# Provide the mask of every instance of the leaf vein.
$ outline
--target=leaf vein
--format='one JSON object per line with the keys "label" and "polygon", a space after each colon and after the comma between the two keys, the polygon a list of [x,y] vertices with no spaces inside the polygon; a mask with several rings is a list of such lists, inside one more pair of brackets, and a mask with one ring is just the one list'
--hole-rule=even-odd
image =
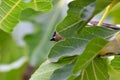
{"label": "leaf vein", "polygon": [[83,80],[84,72],[84,70],[83,70],[81,75],[81,79],[79,80]]}
{"label": "leaf vein", "polygon": [[99,71],[106,80],[107,80],[104,74],[94,62],[95,67],[99,70]]}
{"label": "leaf vein", "polygon": [[94,66],[93,59],[92,61],[92,66],[95,79],[96,80],[98,80],[97,77]]}
{"label": "leaf vein", "polygon": [[87,78],[89,80],[89,77],[87,71],[85,70]]}
{"label": "leaf vein", "polygon": [[1,19],[0,24],[5,20],[16,7],[21,1],[22,0],[18,0],[18,1],[8,12],[5,16]]}

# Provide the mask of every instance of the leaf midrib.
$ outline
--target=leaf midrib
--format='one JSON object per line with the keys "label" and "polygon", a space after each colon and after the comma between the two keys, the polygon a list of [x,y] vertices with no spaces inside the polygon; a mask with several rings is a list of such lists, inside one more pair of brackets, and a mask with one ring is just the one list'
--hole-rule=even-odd
{"label": "leaf midrib", "polygon": [[18,5],[21,1],[22,0],[18,0],[16,4],[11,8],[5,16],[1,19],[0,24],[7,18],[10,14]]}

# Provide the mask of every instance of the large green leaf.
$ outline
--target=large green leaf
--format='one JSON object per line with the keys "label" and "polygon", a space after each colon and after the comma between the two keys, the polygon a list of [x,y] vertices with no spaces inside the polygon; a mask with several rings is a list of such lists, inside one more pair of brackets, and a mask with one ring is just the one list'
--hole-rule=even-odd
{"label": "large green leaf", "polygon": [[49,11],[52,7],[52,0],[32,0],[27,4],[25,5],[37,11]]}
{"label": "large green leaf", "polygon": [[31,77],[30,80],[50,80],[50,77],[55,70],[65,65],[66,64],[68,64],[72,62],[74,60],[67,59],[69,60],[67,60],[63,62],[63,61],[56,63],[52,63],[48,60],[43,63],[38,69]]}
{"label": "large green leaf", "polygon": [[49,80],[50,76],[53,72],[55,70],[61,66],[62,66],[62,64],[58,64],[50,63],[49,61],[45,61],[47,62],[44,62],[32,76],[30,80]]}
{"label": "large green leaf", "polygon": [[8,32],[12,31],[13,27],[15,27],[15,26],[18,22],[19,15],[21,11],[22,9],[23,11],[23,7],[19,4],[21,4],[22,0],[3,0],[0,6],[0,29],[4,30],[4,31]]}
{"label": "large green leaf", "polygon": [[[78,35],[79,38],[71,38],[68,36],[74,37],[74,36],[69,34],[69,33],[64,35],[69,38],[71,39],[67,39],[63,41],[56,43],[52,49],[51,50],[48,56],[51,61],[55,62],[59,60],[59,58],[66,56],[72,56],[81,54],[84,50],[89,41],[90,40],[96,37],[108,38],[109,37],[118,31],[116,30],[114,30],[103,27],[86,27],[79,33],[79,37]],[[105,33],[106,34],[101,34],[101,33]],[[69,30],[68,32],[70,32]]]}
{"label": "large green leaf", "polygon": [[[93,26],[91,27],[87,26],[89,27],[85,28],[80,32],[79,31],[78,37],[88,39],[92,39],[99,36],[100,37],[105,38],[109,38],[113,36],[113,35],[119,31],[120,30],[114,30],[109,28],[103,27]],[[103,33],[105,34],[102,34]]]}
{"label": "large green leaf", "polygon": [[[51,7],[51,0],[40,0],[38,1],[34,0],[34,4],[33,1],[28,3],[25,3],[21,0],[3,0],[1,4],[0,5],[0,29],[1,29],[7,32],[11,32],[16,25],[19,21],[19,16],[22,10],[26,8],[30,8],[34,6],[36,10],[37,9],[40,11],[48,11]],[[42,5],[43,6],[38,6],[38,5]]]}
{"label": "large green leaf", "polygon": [[[75,80],[109,80],[108,69],[107,70],[107,65],[106,61],[105,61],[102,59],[98,57],[96,57],[96,58],[92,60],[88,66],[84,69],[82,71],[80,76],[74,79]],[[72,80],[72,79],[71,78],[71,80]]]}
{"label": "large green leaf", "polygon": [[101,57],[97,57],[91,61],[90,64],[91,65],[86,66],[88,67],[82,70],[81,75],[80,75],[77,77],[73,76],[69,77],[72,73],[72,69],[74,65],[73,63],[68,65],[66,65],[59,69],[55,70],[51,77],[51,80],[108,80],[109,78],[107,66],[106,61],[104,61],[104,59],[99,58]]}
{"label": "large green leaf", "polygon": [[101,38],[94,38],[94,39],[90,41],[87,45],[86,49],[84,51],[79,57],[77,61],[73,70],[73,73],[78,75],[79,73],[80,75],[81,69],[83,69],[90,64],[90,63],[96,56],[97,54],[98,56],[99,51],[109,42]]}
{"label": "large green leaf", "polygon": [[[63,21],[59,24],[58,23],[57,29],[56,27],[57,32],[61,32],[62,30],[66,30],[66,29],[78,24],[80,22],[81,22],[82,19],[81,18],[82,15],[80,14],[84,14],[83,13],[85,10],[87,11],[90,12],[84,7],[88,6],[92,6],[93,5],[89,5],[95,1],[96,0],[89,0],[85,1],[79,0],[75,0],[77,1],[72,1],[69,5],[69,9],[67,13],[67,15]],[[92,8],[94,8],[94,6],[91,8],[88,8],[92,10],[91,11],[92,12],[86,15],[85,14],[83,20],[86,16],[90,16],[87,18],[90,18],[93,11],[93,9]],[[60,35],[64,36],[61,34],[60,34]]]}
{"label": "large green leaf", "polygon": [[[93,39],[92,41],[90,41],[85,50],[79,57],[76,64],[75,63],[75,68],[73,63],[65,66],[57,70],[52,74],[51,79],[52,80],[74,80],[78,75],[78,74],[76,75],[72,74],[72,68],[73,70],[73,71],[77,71],[81,70],[81,71],[87,67],[86,72],[87,70],[88,75],[84,74],[84,76],[86,76],[86,77],[83,77],[84,78],[88,77],[87,76],[92,76],[91,75],[91,72],[93,71],[94,72],[94,67],[96,71],[99,70],[97,71],[99,72],[93,73],[92,73],[93,75],[98,75],[99,78],[101,74],[104,75],[104,74],[101,73],[101,71],[102,70],[100,69],[105,69],[103,68],[100,67],[103,66],[103,64],[106,69],[105,73],[105,79],[104,78],[104,76],[101,77],[101,79],[102,80],[102,79],[105,80],[108,74],[107,73],[107,66],[105,66],[106,64],[104,65],[104,61],[102,60],[100,59],[102,58],[95,58],[97,54],[102,48],[102,47],[106,45],[107,41],[103,39],[99,38],[97,38]],[[91,79],[94,78],[94,76],[92,78],[90,77],[88,79]],[[83,74],[83,73],[84,72],[80,73]],[[81,69],[79,68],[82,67]],[[102,65],[101,64],[102,61]],[[101,68],[99,69],[97,68]],[[85,79],[83,79],[85,80],[87,79]],[[92,69],[91,68],[92,66]]]}
{"label": "large green leaf", "polygon": [[[102,37],[107,38],[111,36],[117,32],[118,32],[118,30],[114,30],[109,28],[103,27],[105,26],[102,27],[98,26],[100,27],[96,26],[94,26],[90,27],[92,26],[87,26],[84,28],[78,33],[76,33],[76,32],[78,28],[81,23],[79,23],[79,24],[70,28],[66,30],[61,32],[64,36],[63,37],[69,38],[74,37],[78,37],[82,38],[91,39],[98,36]],[[103,33],[105,34],[100,34]]]}
{"label": "large green leaf", "polygon": [[[67,13],[67,15],[63,21],[59,24],[58,25],[56,29],[59,34],[64,37],[67,37],[63,35],[70,33],[68,34],[72,33],[70,34],[72,35],[78,31],[79,33],[80,31],[90,20],[93,16],[103,10],[112,0],[102,1],[104,0],[100,1],[102,0],[89,0],[85,1],[81,0],[76,0],[72,2],[69,4],[69,9]],[[104,4],[104,7],[103,5],[101,9],[101,6],[99,5]],[[66,30],[70,30],[72,32],[70,32]],[[66,32],[68,33],[65,33]]]}
{"label": "large green leaf", "polygon": [[74,63],[73,63],[66,65],[62,67],[59,69],[55,70],[53,74],[52,75],[50,80],[67,80],[68,78],[72,73],[72,69],[74,65]]}
{"label": "large green leaf", "polygon": [[88,42],[88,40],[82,39],[70,38],[72,39],[67,39],[64,41],[60,42],[55,45],[54,46],[51,50],[49,55],[49,59],[53,62],[57,62],[61,57],[68,56],[72,56],[81,54],[84,50],[87,42]]}

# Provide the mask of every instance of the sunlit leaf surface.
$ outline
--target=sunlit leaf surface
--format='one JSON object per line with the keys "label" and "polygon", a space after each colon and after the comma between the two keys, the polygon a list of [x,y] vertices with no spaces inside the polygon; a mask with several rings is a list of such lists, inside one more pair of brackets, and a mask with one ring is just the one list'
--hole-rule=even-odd
{"label": "sunlit leaf surface", "polygon": [[[35,7],[33,9],[40,11],[46,11],[50,10],[52,5],[51,4],[51,0],[40,0],[38,1],[34,0],[34,4],[33,2],[25,3],[21,0],[3,0],[0,5],[0,29],[5,30],[3,31],[9,32],[13,31],[13,29],[19,21],[19,16],[22,10],[27,9],[25,8],[30,8]],[[38,6],[39,5],[41,6]]]}

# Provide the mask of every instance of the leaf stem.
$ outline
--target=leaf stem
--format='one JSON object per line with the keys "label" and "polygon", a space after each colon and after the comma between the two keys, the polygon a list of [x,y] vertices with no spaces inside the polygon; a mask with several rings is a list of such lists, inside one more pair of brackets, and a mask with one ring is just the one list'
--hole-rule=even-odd
{"label": "leaf stem", "polygon": [[101,26],[103,23],[103,22],[112,8],[118,1],[119,3],[119,0],[113,0],[111,4],[107,6],[107,7],[101,19],[97,25],[97,26]]}

